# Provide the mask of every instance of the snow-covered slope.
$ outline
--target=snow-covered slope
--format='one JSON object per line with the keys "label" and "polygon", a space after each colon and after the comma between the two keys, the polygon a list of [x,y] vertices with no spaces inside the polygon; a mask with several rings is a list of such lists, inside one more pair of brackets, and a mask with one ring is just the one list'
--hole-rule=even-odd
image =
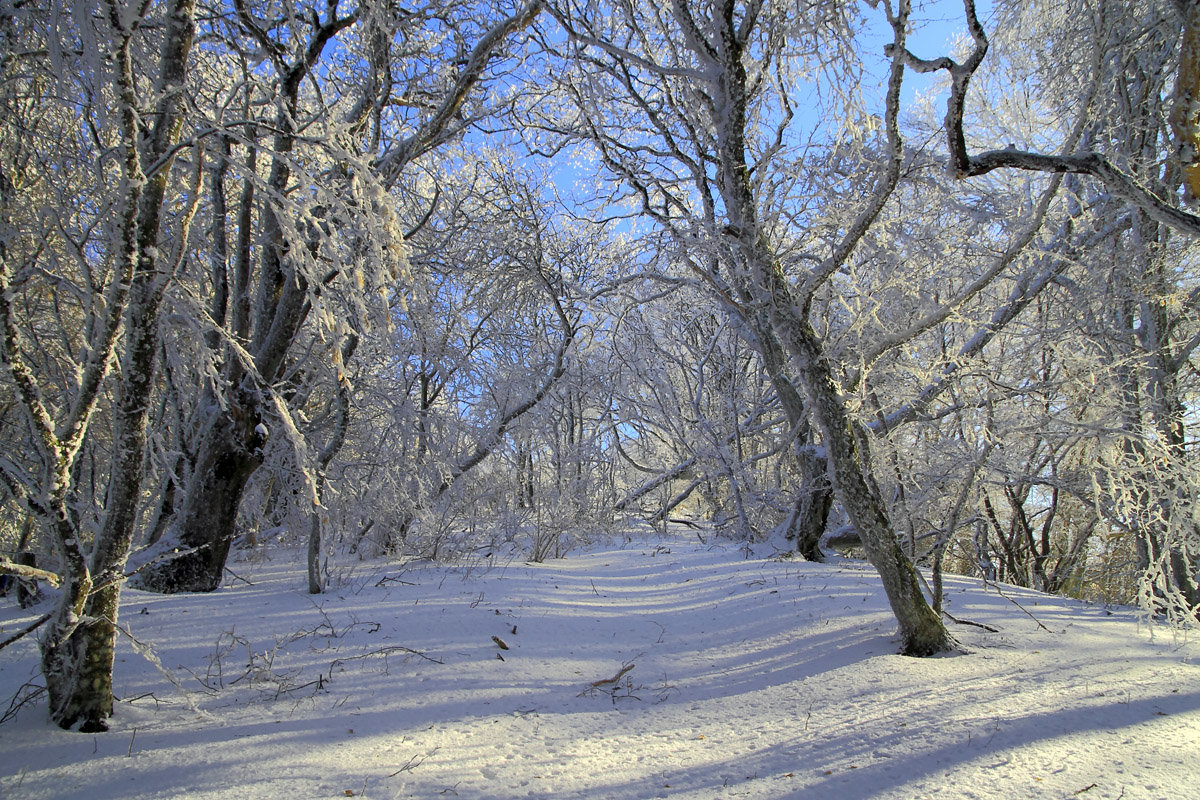
{"label": "snow-covered slope", "polygon": [[[682,539],[639,541],[542,564],[480,562],[469,567],[356,563],[328,596],[308,596],[299,555],[233,565],[239,579],[213,595],[166,597],[127,591],[122,622],[162,663],[159,671],[124,638],[117,675],[118,708],[111,733],[94,736],[61,731],[47,722],[44,706],[28,704],[0,728],[0,797],[9,798],[370,798],[929,798],[1186,798],[1200,795],[1200,646],[1137,625],[1133,615],[968,579],[948,579],[949,612],[995,629],[953,625],[966,654],[920,661],[895,655],[894,627],[876,579],[867,565],[747,559],[743,550]],[[0,652],[0,692],[5,700],[37,676],[35,643],[30,638]],[[36,617],[6,605],[1,618],[5,635]]]}

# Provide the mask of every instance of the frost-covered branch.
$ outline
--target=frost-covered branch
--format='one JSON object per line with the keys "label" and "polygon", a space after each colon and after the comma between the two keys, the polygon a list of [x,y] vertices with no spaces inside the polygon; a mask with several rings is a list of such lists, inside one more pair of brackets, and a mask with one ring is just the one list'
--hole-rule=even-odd
{"label": "frost-covered branch", "polygon": [[[1030,244],[1043,225],[1053,199],[1057,196],[1064,177],[1064,173],[1055,173],[1040,197],[1031,219],[992,265],[948,302],[901,330],[883,336],[864,350],[860,361],[869,366],[884,353],[909,341],[943,322],[989,286]],[[1069,151],[1075,149],[1083,136],[1088,118],[1088,111],[1100,84],[1099,54],[1093,69],[1094,78],[1064,149]],[[846,381],[848,389],[853,390],[861,377],[861,373]]]}
{"label": "frost-covered branch", "polygon": [[491,28],[475,45],[438,107],[418,125],[417,129],[380,160],[377,168],[385,185],[394,185],[406,165],[441,142],[443,134],[480,80],[487,65],[501,45],[513,34],[529,26],[543,9],[544,0],[531,0],[515,14]]}
{"label": "frost-covered branch", "polygon": [[904,77],[905,60],[897,51],[905,41],[903,27],[908,24],[910,0],[901,0],[899,11],[893,12],[890,3],[884,4],[897,41],[884,50],[891,58],[885,100],[884,125],[886,135],[885,166],[877,178],[869,198],[853,220],[846,227],[846,232],[821,264],[806,275],[796,293],[796,298],[806,315],[818,289],[843,267],[868,232],[888,202],[899,181],[904,154],[904,142],[899,127],[900,95]]}
{"label": "frost-covered branch", "polygon": [[61,578],[57,573],[13,562],[7,558],[0,556],[0,575],[10,575],[37,580],[44,580],[58,587],[62,582]]}
{"label": "frost-covered branch", "polygon": [[1134,205],[1156,221],[1189,235],[1200,236],[1200,217],[1171,205],[1114,165],[1105,155],[1095,152],[1054,155],[1020,150],[1014,147],[988,151],[972,156],[968,150],[964,125],[964,116],[968,89],[972,78],[983,62],[989,47],[987,36],[977,16],[974,0],[964,0],[964,12],[974,47],[962,63],[945,56],[933,59],[921,59],[908,50],[889,46],[888,51],[893,58],[900,57],[906,65],[918,72],[925,73],[945,70],[952,79],[944,122],[952,169],[957,177],[964,178],[984,175],[998,169],[1014,169],[1047,173],[1065,173],[1087,175],[1100,181],[1110,194]]}

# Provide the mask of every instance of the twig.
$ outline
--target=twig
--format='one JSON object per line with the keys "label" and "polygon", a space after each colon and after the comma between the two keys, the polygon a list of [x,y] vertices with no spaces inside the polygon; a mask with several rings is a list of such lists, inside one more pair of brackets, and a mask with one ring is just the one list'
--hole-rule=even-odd
{"label": "twig", "polygon": [[620,679],[634,668],[635,663],[629,663],[621,668],[613,677],[592,682],[590,685],[593,688],[599,688],[611,685],[615,685],[619,683]]}
{"label": "twig", "polygon": [[1015,605],[1034,621],[1040,628],[1048,633],[1053,634],[1057,632],[1051,630],[1042,623],[1030,612],[1014,599],[1009,597],[1002,592],[996,584],[992,584],[1000,596]]}
{"label": "twig", "polygon": [[1,650],[12,644],[35,630],[51,618],[51,614],[47,613],[24,630],[17,633],[0,643],[0,650]]}
{"label": "twig", "polygon": [[155,701],[157,707],[160,702],[154,692],[150,691],[134,696],[121,698],[121,701],[131,704],[148,697]]}
{"label": "twig", "polygon": [[34,701],[46,692],[46,687],[31,683],[26,683],[17,689],[9,703],[9,707],[0,718],[0,725],[12,718],[27,704]]}
{"label": "twig", "polygon": [[948,612],[943,609],[941,613],[947,618],[953,622],[960,625],[968,625],[978,627],[993,633],[999,633],[999,630],[988,625],[969,620],[956,618]]}
{"label": "twig", "polygon": [[227,567],[223,570],[226,572],[233,578],[244,583],[249,586],[255,586],[252,582],[242,577]]}
{"label": "twig", "polygon": [[417,755],[412,756],[400,769],[388,776],[390,778],[394,777],[404,772],[412,770],[419,766],[431,755],[436,752],[440,748],[436,748],[423,756]]}
{"label": "twig", "polygon": [[317,679],[299,685],[288,687],[280,684],[275,693],[273,699],[277,699],[281,696],[312,686],[316,686],[315,687],[312,697],[324,690],[327,681],[326,676],[319,673]]}
{"label": "twig", "polygon": [[416,583],[403,580],[398,577],[385,576],[374,584],[377,588],[386,584],[386,583],[393,582],[408,586],[416,586]]}
{"label": "twig", "polygon": [[436,664],[444,664],[444,662],[419,651],[403,646],[389,646],[376,651],[336,659],[331,663],[326,675],[327,680],[332,681],[333,670],[337,666],[354,660],[358,660],[375,656],[386,656],[392,653],[401,652],[416,656]]}

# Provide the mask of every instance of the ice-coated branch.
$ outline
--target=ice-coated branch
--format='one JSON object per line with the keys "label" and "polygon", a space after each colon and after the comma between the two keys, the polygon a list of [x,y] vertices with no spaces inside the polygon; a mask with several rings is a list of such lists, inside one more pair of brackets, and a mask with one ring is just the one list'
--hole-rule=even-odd
{"label": "ice-coated branch", "polygon": [[529,26],[543,10],[544,0],[531,0],[515,14],[503,20],[488,31],[475,45],[452,86],[433,113],[408,137],[395,149],[380,160],[379,169],[384,184],[390,186],[398,180],[405,165],[439,143],[453,119],[481,78],[485,68],[502,43],[511,35]]}
{"label": "ice-coated branch", "polygon": [[888,13],[895,41],[884,50],[891,59],[886,97],[885,126],[887,141],[886,166],[878,179],[870,197],[828,257],[806,277],[797,294],[797,299],[806,315],[817,290],[844,265],[868,231],[889,200],[899,181],[904,151],[904,143],[899,127],[900,98],[905,62],[900,53],[907,52],[905,45],[910,5],[909,0],[902,0],[894,15],[889,6]]}
{"label": "ice-coated branch", "polygon": [[61,578],[57,573],[17,563],[0,556],[0,575],[11,575],[19,577],[46,581],[57,587],[61,584]]}
{"label": "ice-coated branch", "polygon": [[[967,58],[960,63],[947,56],[930,59],[919,58],[906,48],[901,49],[904,63],[919,73],[928,73],[944,70],[950,75],[951,83],[944,122],[952,169],[956,177],[965,178],[984,175],[997,169],[1015,169],[1047,173],[1065,173],[1087,175],[1099,181],[1111,195],[1131,203],[1156,221],[1180,232],[1195,236],[1200,235],[1200,217],[1169,204],[1111,163],[1103,154],[1092,152],[1056,155],[1019,150],[1014,147],[988,151],[972,156],[968,150],[964,125],[964,113],[970,81],[981,65],[988,50],[987,36],[977,16],[974,0],[964,0],[964,11],[973,46]],[[889,45],[885,52],[894,57],[897,53],[897,45]]]}

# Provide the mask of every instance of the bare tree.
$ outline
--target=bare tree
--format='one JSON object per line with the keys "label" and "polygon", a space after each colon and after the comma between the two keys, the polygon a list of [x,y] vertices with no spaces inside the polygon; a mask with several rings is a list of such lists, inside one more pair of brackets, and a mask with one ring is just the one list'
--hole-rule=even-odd
{"label": "bare tree", "polygon": [[[840,7],[802,8],[737,2],[691,3],[679,1],[664,9],[636,4],[603,9],[566,3],[554,7],[555,17],[571,37],[570,59],[581,67],[577,78],[565,88],[584,117],[570,132],[593,143],[605,165],[627,188],[642,212],[673,235],[680,258],[704,281],[753,341],[774,383],[817,424],[839,500],[862,537],[869,558],[878,569],[900,625],[903,652],[926,656],[952,647],[952,639],[923,598],[915,570],[899,548],[884,502],[874,484],[865,430],[849,415],[810,317],[815,292],[845,264],[889,198],[899,176],[902,153],[897,117],[904,62],[899,55],[891,60],[884,142],[873,187],[823,257],[807,253],[786,263],[777,206],[770,204],[781,153],[789,148],[794,111],[789,86],[799,61],[825,47],[844,47],[848,38]],[[897,48],[902,50],[909,11],[905,3],[891,19]]]}
{"label": "bare tree", "polygon": [[[56,423],[45,401],[38,377],[24,364],[22,336],[15,323],[7,262],[0,269],[0,319],[4,325],[4,359],[36,438],[46,472],[40,486],[21,486],[6,473],[10,486],[48,526],[61,561],[63,590],[41,643],[43,673],[47,679],[51,717],[64,728],[81,722],[81,731],[104,731],[113,709],[112,675],[120,591],[134,533],[157,339],[157,312],[166,283],[185,250],[191,215],[184,214],[175,233],[175,261],[163,248],[160,219],[182,126],[188,57],[194,34],[194,3],[180,0],[166,8],[151,127],[142,128],[143,102],[136,82],[134,65],[142,18],[131,17],[115,2],[108,4],[99,18],[72,21],[112,48],[108,67],[95,52],[92,69],[112,68],[111,83],[117,110],[116,140],[122,153],[121,191],[114,205],[113,271],[103,320],[65,418]],[[124,315],[125,348],[113,419],[113,450],[103,524],[90,549],[67,504],[74,467],[113,352]]]}
{"label": "bare tree", "polygon": [[[430,54],[392,52],[393,42],[409,34],[418,39],[421,23],[441,25],[445,19],[436,8],[412,15],[397,9],[380,9],[376,16],[364,16],[364,8],[341,14],[336,2],[310,14],[296,9],[295,25],[238,3],[238,23],[243,35],[269,56],[279,78],[270,167],[262,192],[260,246],[248,340],[227,342],[229,353],[218,401],[206,404],[198,427],[193,468],[172,527],[156,547],[170,557],[148,567],[138,576],[139,586],[158,591],[205,591],[217,588],[236,529],[237,513],[248,482],[263,462],[265,441],[272,430],[290,441],[299,475],[310,474],[306,449],[277,386],[287,377],[307,323],[340,281],[352,287],[365,274],[368,287],[377,285],[381,277],[370,262],[395,258],[401,243],[388,244],[389,232],[376,229],[379,219],[394,218],[385,195],[409,165],[452,138],[473,120],[463,113],[465,103],[496,53],[537,15],[541,4],[535,0],[481,28],[472,44],[468,24],[449,53],[433,53],[434,86],[419,83],[430,76],[416,75],[413,87],[395,86],[393,58],[409,56],[419,62]],[[374,25],[378,30],[363,37],[373,71],[359,88],[359,98],[330,97],[340,107],[326,108],[300,92],[306,82],[319,81],[317,66],[341,33]],[[303,180],[316,202],[291,197],[301,145],[314,142],[300,133],[301,118],[314,122],[341,119],[329,137],[316,142],[318,150],[332,151],[332,166]],[[379,115],[405,101],[394,93],[409,90],[421,93],[417,116],[402,139],[384,140],[378,133],[391,125]],[[447,86],[437,59],[449,58],[457,65]],[[304,491],[315,501],[317,481],[309,477]],[[363,258],[362,247],[382,249],[375,259]],[[352,144],[341,148],[339,137],[348,137]],[[465,61],[458,61],[461,49],[468,48]]]}

